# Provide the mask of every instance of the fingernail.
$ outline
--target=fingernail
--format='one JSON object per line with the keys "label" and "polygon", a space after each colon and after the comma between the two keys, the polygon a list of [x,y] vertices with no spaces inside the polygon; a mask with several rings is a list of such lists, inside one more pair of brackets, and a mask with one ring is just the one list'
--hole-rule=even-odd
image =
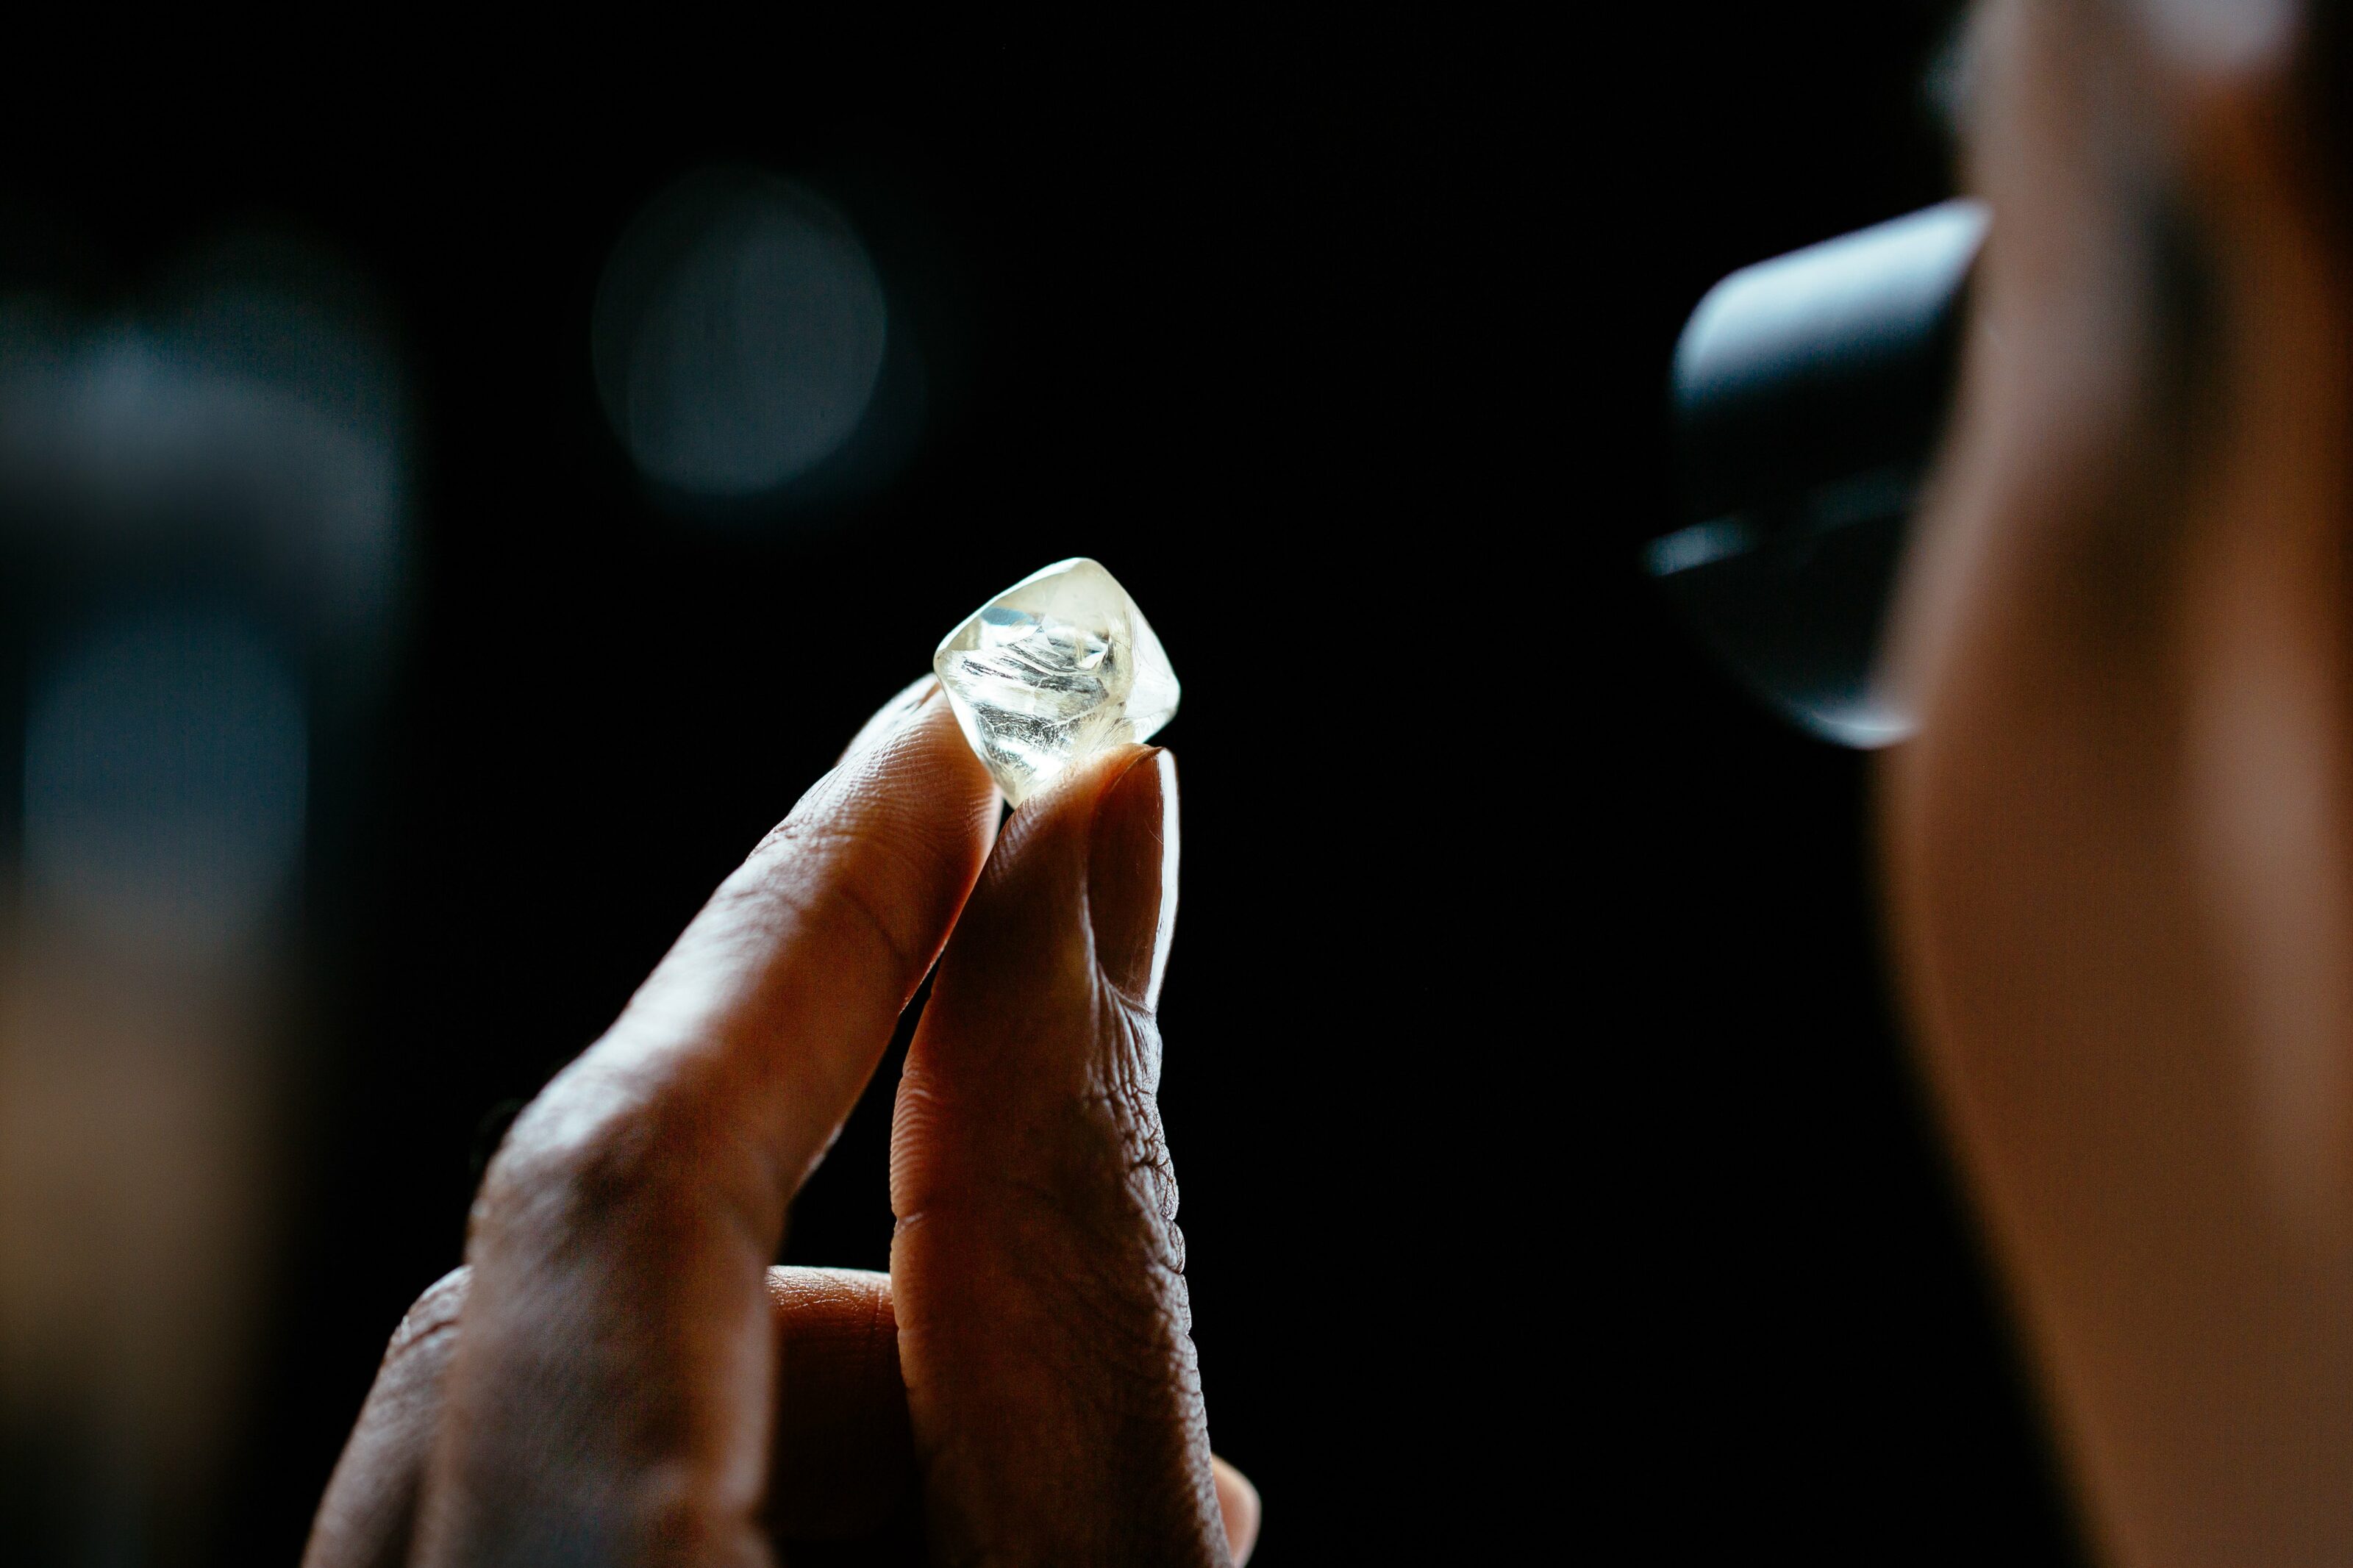
{"label": "fingernail", "polygon": [[1148,1009],[1156,1007],[1176,912],[1178,847],[1177,797],[1175,761],[1169,751],[1155,748],[1144,751],[1098,798],[1092,835],[1089,866],[1089,907],[1100,970],[1113,986]]}

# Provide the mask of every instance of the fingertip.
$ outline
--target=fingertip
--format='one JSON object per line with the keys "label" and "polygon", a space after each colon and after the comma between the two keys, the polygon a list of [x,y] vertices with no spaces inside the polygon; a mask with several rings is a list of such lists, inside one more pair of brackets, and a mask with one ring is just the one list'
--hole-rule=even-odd
{"label": "fingertip", "polygon": [[1139,760],[1155,754],[1157,748],[1125,742],[1107,748],[1067,768],[1027,796],[1008,819],[1005,831],[1011,845],[1050,837],[1067,837],[1081,843],[1104,796],[1121,782]]}
{"label": "fingertip", "polygon": [[923,870],[946,871],[951,907],[936,911],[927,900],[877,896],[872,901],[878,916],[896,921],[902,909],[922,909],[923,940],[913,944],[925,968],[979,873],[996,837],[1001,804],[994,781],[964,738],[934,678],[924,677],[877,713],[833,772],[795,809],[783,832],[816,830],[828,835],[864,837],[880,858],[869,869],[891,868],[926,881]]}
{"label": "fingertip", "polygon": [[1082,1003],[1101,990],[1103,952],[1115,952],[1122,961],[1112,973],[1113,985],[1136,999],[1151,988],[1150,942],[1136,936],[1155,929],[1158,878],[1153,877],[1139,897],[1135,878],[1107,874],[1103,890],[1112,900],[1103,931],[1091,925],[1092,867],[1099,834],[1109,828],[1115,858],[1158,861],[1162,836],[1158,768],[1138,765],[1166,753],[1131,743],[1109,749],[1071,768],[1028,798],[998,825],[989,858],[955,937],[965,982],[1008,1002],[1025,995],[1033,1007],[1045,994]]}
{"label": "fingertip", "polygon": [[1213,1478],[1235,1568],[1243,1568],[1252,1552],[1261,1524],[1262,1506],[1259,1492],[1252,1483],[1229,1463],[1213,1454],[1211,1460]]}
{"label": "fingertip", "polygon": [[965,739],[934,677],[926,676],[907,688],[874,715],[845,751],[837,771],[872,775],[920,773],[928,781],[955,790],[976,806],[985,805],[993,826],[999,798],[994,780]]}
{"label": "fingertip", "polygon": [[885,1272],[847,1268],[771,1266],[765,1273],[765,1288],[782,1335],[787,1338],[888,1336],[895,1334],[889,1275]]}
{"label": "fingertip", "polygon": [[904,722],[908,717],[942,693],[936,677],[927,672],[904,687],[882,704],[862,725],[837,759],[837,766],[853,758]]}
{"label": "fingertip", "polygon": [[765,1517],[773,1533],[797,1551],[787,1560],[817,1555],[816,1543],[866,1541],[917,1517],[917,1468],[896,1344],[896,1325],[888,1275],[858,1270],[772,1268],[765,1278],[776,1344],[775,1415]]}

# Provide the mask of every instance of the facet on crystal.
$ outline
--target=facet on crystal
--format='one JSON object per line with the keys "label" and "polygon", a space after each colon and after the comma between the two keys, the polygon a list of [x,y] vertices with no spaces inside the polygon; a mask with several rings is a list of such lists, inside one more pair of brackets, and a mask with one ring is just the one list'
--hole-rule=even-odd
{"label": "facet on crystal", "polygon": [[1104,568],[1091,559],[1074,558],[1046,567],[995,597],[950,634],[935,652],[934,666],[964,732],[1009,802],[1016,805],[1069,767],[1106,746],[1146,740],[1167,722],[1178,707],[1180,688],[1158,638],[1134,601]]}

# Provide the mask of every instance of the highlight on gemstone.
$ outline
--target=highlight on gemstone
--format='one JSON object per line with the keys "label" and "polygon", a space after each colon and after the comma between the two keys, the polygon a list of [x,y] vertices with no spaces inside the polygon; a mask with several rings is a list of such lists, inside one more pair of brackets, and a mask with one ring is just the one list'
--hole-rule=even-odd
{"label": "highlight on gemstone", "polygon": [[1165,725],[1177,710],[1181,689],[1162,646],[1134,601],[1103,566],[1089,558],[1073,558],[1045,567],[992,599],[944,638],[933,664],[964,732],[1009,802],[1017,805],[1059,773],[1107,746],[1146,740]]}

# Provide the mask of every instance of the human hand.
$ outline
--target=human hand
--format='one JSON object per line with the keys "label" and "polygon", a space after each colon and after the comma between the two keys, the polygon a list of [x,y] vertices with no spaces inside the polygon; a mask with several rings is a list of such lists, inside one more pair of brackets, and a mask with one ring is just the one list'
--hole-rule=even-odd
{"label": "human hand", "polygon": [[[1175,1187],[1155,1100],[1161,1049],[1154,1016],[1175,908],[1176,778],[1167,752],[1133,746],[1096,760],[1024,805],[996,844],[998,796],[929,679],[889,705],[705,906],[609,1030],[521,1115],[487,1174],[472,1215],[466,1266],[426,1292],[397,1331],[315,1521],[305,1568],[512,1563],[1216,1563],[1246,1559],[1257,1530],[1257,1495],[1209,1452],[1189,1325]],[[889,1176],[897,1226],[889,1276],[773,1267],[791,1199],[840,1129],[934,959],[939,970],[897,1093]]]}

